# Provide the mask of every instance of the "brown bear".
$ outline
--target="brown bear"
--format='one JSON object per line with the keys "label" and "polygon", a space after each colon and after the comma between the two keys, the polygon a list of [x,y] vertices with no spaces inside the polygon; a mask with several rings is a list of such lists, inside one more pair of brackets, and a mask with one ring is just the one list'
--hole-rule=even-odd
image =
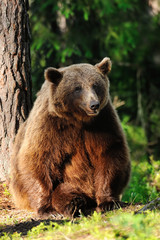
{"label": "brown bear", "polygon": [[57,213],[67,216],[77,216],[80,211],[85,214],[89,209],[94,208],[98,211],[105,211],[113,208],[117,205],[119,206],[122,193],[128,182],[130,174],[130,164],[129,153],[125,137],[121,127],[119,119],[110,100],[109,89],[109,81],[107,75],[111,69],[111,63],[110,59],[106,57],[99,63],[94,66],[89,64],[77,64],[62,68],[56,69],[51,67],[45,70],[45,81],[38,95],[33,108],[27,120],[20,128],[16,137],[11,162],[11,182],[10,186],[16,206],[22,208],[33,210],[40,214],[53,213]]}

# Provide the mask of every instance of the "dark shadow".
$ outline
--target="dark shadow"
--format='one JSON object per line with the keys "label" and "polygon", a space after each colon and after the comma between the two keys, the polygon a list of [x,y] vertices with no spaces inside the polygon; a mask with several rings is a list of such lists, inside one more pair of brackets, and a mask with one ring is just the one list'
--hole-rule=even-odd
{"label": "dark shadow", "polygon": [[[77,218],[71,217],[73,218],[68,219],[60,218],[54,218],[50,217],[52,218],[34,219],[36,220],[32,219],[28,221],[19,223],[14,225],[9,225],[1,226],[0,231],[0,237],[4,235],[6,233],[10,234],[10,235],[16,232],[21,234],[22,237],[28,234],[26,233],[31,230],[33,227],[37,227],[40,223],[45,223],[46,226],[50,224],[50,222],[52,222],[54,227],[54,223],[60,224],[63,225],[67,222],[72,221],[74,221],[74,223],[78,223]],[[110,211],[119,209],[119,207],[124,208],[128,207],[130,204],[122,202],[119,202],[117,206],[117,204],[111,209],[110,207],[110,210],[108,209],[109,212]],[[91,216],[93,213],[95,209],[95,208],[88,210],[82,215],[87,216]],[[106,208],[104,212],[105,212],[108,210]]]}
{"label": "dark shadow", "polygon": [[54,220],[50,219],[38,220],[33,220],[32,218],[32,220],[25,222],[20,223],[13,225],[8,225],[4,226],[4,229],[3,226],[0,230],[0,237],[4,235],[4,233],[7,233],[12,234],[16,232],[19,233],[21,233],[21,236],[23,236],[27,235],[27,232],[32,229],[32,228],[38,226],[41,222],[45,223],[46,226],[50,224],[50,222],[61,224],[63,225],[64,224],[70,220]]}

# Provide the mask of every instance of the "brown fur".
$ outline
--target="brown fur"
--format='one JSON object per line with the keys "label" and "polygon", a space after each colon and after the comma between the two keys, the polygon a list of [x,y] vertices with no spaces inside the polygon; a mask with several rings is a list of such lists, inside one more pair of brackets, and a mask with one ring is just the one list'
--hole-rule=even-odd
{"label": "brown fur", "polygon": [[[105,58],[100,63],[95,66],[88,64],[79,64],[60,69],[49,68],[45,72],[45,81],[39,93],[36,101],[27,121],[21,126],[16,137],[11,164],[11,182],[10,187],[15,202],[18,207],[30,209],[34,210],[41,214],[56,212],[69,216],[78,214],[80,209],[84,213],[92,207],[96,207],[98,211],[104,211],[113,206],[113,202],[120,201],[120,197],[129,180],[130,172],[130,163],[128,149],[124,135],[117,115],[110,100],[109,93],[109,82],[107,75],[111,68],[111,63],[109,58]],[[96,109],[91,109],[95,103],[100,105]]]}

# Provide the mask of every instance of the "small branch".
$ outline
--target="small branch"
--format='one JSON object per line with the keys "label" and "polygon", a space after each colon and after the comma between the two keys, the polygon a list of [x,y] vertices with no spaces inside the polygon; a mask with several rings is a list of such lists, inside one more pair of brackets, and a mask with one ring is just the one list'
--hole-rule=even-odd
{"label": "small branch", "polygon": [[154,200],[145,205],[143,208],[136,212],[136,214],[141,213],[143,213],[147,211],[148,210],[152,211],[155,210],[160,210],[160,198],[158,198]]}

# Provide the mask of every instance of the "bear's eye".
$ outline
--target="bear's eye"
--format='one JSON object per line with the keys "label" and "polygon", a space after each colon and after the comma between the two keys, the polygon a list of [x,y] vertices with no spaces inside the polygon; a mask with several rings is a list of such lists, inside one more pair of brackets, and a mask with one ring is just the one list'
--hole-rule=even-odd
{"label": "bear's eye", "polygon": [[96,84],[92,84],[94,85],[92,86],[96,93],[101,93],[102,89],[103,88],[99,85],[95,83]]}
{"label": "bear's eye", "polygon": [[76,86],[78,87],[75,87],[74,91],[77,93],[79,93],[82,89],[82,87],[80,86]]}
{"label": "bear's eye", "polygon": [[98,96],[102,98],[105,96],[105,89],[106,89],[104,85],[98,84],[96,83],[92,85],[92,87],[96,93],[97,95]]}

